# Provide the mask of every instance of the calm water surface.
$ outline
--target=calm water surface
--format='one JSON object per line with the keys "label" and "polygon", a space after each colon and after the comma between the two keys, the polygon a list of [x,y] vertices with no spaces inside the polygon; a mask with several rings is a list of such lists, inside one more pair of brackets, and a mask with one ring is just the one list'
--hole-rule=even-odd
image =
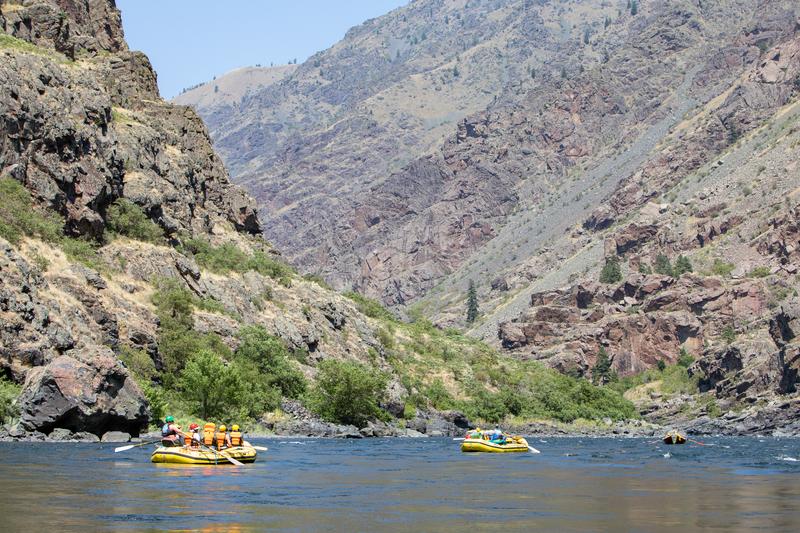
{"label": "calm water surface", "polygon": [[0,518],[4,531],[127,531],[154,530],[251,531],[271,528],[294,531],[529,531],[536,528],[542,531],[800,531],[800,461],[800,439],[715,438],[703,440],[711,446],[686,445],[669,447],[644,439],[611,439],[547,438],[530,440],[542,454],[461,454],[452,439],[304,440],[253,440],[270,448],[255,464],[242,467],[198,467],[155,465],[149,462],[150,447],[113,454],[114,444],[0,444]]}

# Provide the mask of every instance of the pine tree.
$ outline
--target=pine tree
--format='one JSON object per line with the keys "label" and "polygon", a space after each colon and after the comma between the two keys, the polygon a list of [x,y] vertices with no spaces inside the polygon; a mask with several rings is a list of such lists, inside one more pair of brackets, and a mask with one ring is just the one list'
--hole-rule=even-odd
{"label": "pine tree", "polygon": [[466,319],[468,324],[473,324],[477,318],[479,314],[477,294],[476,288],[474,282],[470,279],[467,297],[467,310]]}
{"label": "pine tree", "polygon": [[602,385],[611,381],[613,374],[611,368],[611,361],[604,347],[601,346],[598,355],[596,362],[592,369],[592,378],[594,383]]}
{"label": "pine tree", "polygon": [[636,0],[632,0],[631,3],[630,11],[632,16],[635,16],[638,12],[638,3]]}

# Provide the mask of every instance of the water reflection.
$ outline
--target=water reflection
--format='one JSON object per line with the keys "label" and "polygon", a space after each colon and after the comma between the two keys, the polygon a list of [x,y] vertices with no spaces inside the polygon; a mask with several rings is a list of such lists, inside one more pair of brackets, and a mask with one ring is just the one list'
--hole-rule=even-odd
{"label": "water reflection", "polygon": [[423,440],[313,441],[275,446],[259,462],[244,467],[159,465],[149,464],[149,450],[133,450],[125,455],[112,453],[112,446],[50,444],[0,444],[0,512],[7,530],[149,530],[250,531],[270,528],[302,531],[329,530],[450,531],[458,529],[520,531],[536,528],[549,531],[644,531],[745,530],[799,531],[800,465],[782,460],[785,455],[797,456],[797,441],[729,439],[717,446],[673,448],[668,459],[665,447],[640,440],[586,439],[547,439],[541,455],[521,454],[503,455],[459,454],[457,444],[448,439]]}

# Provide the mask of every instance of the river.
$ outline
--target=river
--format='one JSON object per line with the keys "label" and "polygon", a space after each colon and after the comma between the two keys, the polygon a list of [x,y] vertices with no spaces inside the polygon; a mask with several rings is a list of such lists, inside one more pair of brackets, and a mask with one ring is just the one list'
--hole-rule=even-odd
{"label": "river", "polygon": [[708,438],[703,445],[667,446],[649,439],[531,438],[541,454],[462,454],[453,439],[368,439],[362,440],[254,439],[253,443],[270,447],[253,465],[208,467],[154,465],[148,461],[152,446],[115,454],[111,444],[0,443],[0,515],[4,531],[135,531],[146,530],[253,531],[271,528],[292,531],[533,531],[747,531],[800,532],[800,439]]}

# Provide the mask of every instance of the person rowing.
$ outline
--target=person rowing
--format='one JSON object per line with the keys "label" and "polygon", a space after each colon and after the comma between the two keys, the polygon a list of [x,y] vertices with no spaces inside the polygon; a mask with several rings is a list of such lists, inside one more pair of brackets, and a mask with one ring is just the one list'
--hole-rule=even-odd
{"label": "person rowing", "polygon": [[184,435],[180,426],[174,423],[174,416],[168,415],[165,419],[165,424],[163,425],[161,430],[162,436],[161,442],[163,446],[168,447],[181,446],[181,439]]}

